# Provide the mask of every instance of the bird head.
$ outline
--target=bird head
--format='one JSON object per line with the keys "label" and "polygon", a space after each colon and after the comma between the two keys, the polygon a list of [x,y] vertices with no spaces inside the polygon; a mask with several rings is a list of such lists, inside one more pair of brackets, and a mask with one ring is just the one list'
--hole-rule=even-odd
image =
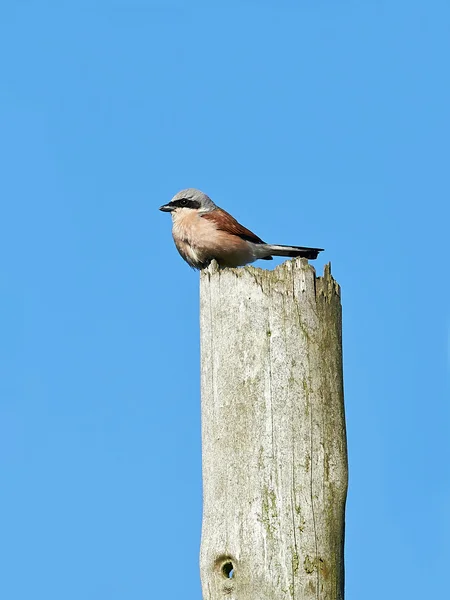
{"label": "bird head", "polygon": [[199,190],[194,188],[188,188],[177,193],[168,204],[161,206],[159,210],[164,212],[177,213],[184,211],[190,211],[194,210],[201,213],[205,213],[213,210],[217,207],[212,200],[205,194]]}

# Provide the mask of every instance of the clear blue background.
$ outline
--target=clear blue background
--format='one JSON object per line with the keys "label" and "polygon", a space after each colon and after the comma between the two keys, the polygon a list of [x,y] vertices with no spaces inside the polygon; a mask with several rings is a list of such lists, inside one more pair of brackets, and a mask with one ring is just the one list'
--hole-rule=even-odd
{"label": "clear blue background", "polygon": [[182,187],[197,186],[267,241],[322,246],[327,250],[316,263],[319,273],[329,259],[343,291],[346,401],[351,476],[347,511],[346,600],[445,598],[450,555],[449,400],[450,344],[449,207],[450,5],[447,0],[265,0],[192,1],[96,0],[4,0],[0,5],[1,314],[0,347],[0,596],[6,600],[200,599],[198,556],[201,522],[201,467],[199,387],[198,278],[178,256],[171,240],[169,217],[156,210]]}

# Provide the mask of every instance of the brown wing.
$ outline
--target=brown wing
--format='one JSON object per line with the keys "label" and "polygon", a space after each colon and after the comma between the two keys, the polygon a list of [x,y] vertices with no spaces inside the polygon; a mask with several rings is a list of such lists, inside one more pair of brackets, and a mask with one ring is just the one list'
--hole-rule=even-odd
{"label": "brown wing", "polygon": [[202,215],[202,217],[215,223],[218,229],[239,237],[247,241],[264,244],[265,242],[251,231],[243,226],[231,215],[222,209],[217,208],[213,211]]}

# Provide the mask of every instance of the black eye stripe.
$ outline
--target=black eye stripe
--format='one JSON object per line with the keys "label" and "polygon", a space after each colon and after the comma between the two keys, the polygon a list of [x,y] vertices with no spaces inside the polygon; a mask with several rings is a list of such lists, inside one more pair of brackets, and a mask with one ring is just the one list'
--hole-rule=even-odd
{"label": "black eye stripe", "polygon": [[181,198],[183,199],[178,199],[169,203],[173,206],[183,208],[197,209],[200,208],[200,202],[193,200],[185,199],[187,198]]}

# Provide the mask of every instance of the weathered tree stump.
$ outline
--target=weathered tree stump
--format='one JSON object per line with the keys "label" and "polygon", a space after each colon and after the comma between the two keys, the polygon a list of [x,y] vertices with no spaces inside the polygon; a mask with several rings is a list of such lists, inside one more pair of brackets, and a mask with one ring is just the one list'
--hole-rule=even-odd
{"label": "weathered tree stump", "polygon": [[340,290],[327,265],[323,277],[316,278],[315,272],[305,259],[289,260],[272,271],[250,267],[220,270],[215,263],[201,273],[201,349],[202,435],[204,506],[200,563],[204,600],[342,600],[344,596],[344,518],[347,487],[347,457],[343,391]]}

